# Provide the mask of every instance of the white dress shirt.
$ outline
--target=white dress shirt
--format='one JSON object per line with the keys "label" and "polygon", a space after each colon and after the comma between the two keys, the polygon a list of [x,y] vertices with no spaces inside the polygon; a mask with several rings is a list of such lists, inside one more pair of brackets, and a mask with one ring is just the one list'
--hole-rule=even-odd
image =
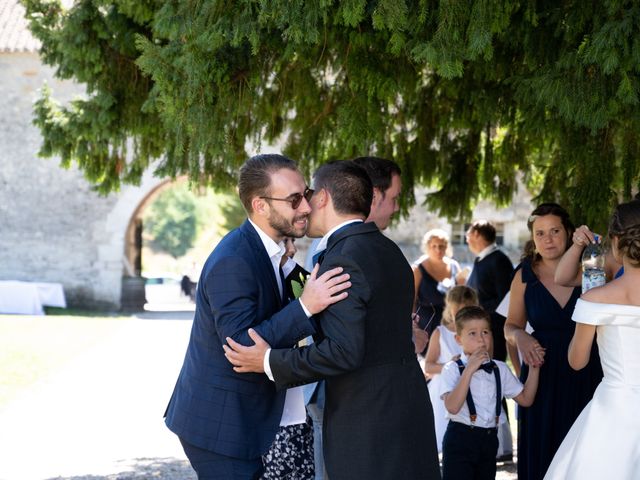
{"label": "white dress shirt", "polygon": [[[480,369],[471,376],[470,389],[477,416],[475,426],[486,428],[496,428],[495,418],[496,406],[496,385],[494,373],[489,373]],[[512,398],[520,394],[524,387],[504,362],[494,360],[499,369],[501,382],[502,397]],[[449,361],[444,366],[441,372],[441,383],[440,396],[451,392],[459,382],[460,376],[458,364],[454,361]],[[446,417],[454,421],[467,425],[471,425],[469,410],[466,400],[457,415],[446,411]],[[469,358],[463,353],[461,357],[462,362],[466,365]],[[501,410],[500,423],[506,421],[505,413]]]}
{"label": "white dress shirt", "polygon": [[494,243],[486,247],[481,251],[479,253],[476,258],[480,261],[484,259],[487,256],[498,248],[496,243]]}
{"label": "white dress shirt", "polygon": [[[296,425],[306,422],[306,411],[302,389],[302,386],[298,387],[287,389],[282,417],[281,416],[280,426]],[[279,272],[280,265],[280,261],[285,252],[285,247],[283,242],[277,243],[264,232],[253,222],[248,220],[255,229],[259,236],[268,254],[274,271],[281,296],[283,292],[283,287]],[[308,311],[301,301],[300,304],[309,317]]]}
{"label": "white dress shirt", "polygon": [[[339,229],[349,224],[354,223],[361,223],[364,221],[360,219],[351,219],[349,220],[337,225],[330,230],[322,237],[320,241],[317,245],[315,249],[314,254],[322,251],[326,249],[329,237]],[[265,372],[270,380],[274,380],[273,374],[270,365],[269,360],[271,349],[270,347],[266,352],[263,361],[263,367]]]}

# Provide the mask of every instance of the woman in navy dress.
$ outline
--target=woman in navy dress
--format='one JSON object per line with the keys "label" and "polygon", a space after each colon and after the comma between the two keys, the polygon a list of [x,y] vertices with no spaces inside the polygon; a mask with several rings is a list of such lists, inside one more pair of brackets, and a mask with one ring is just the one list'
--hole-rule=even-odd
{"label": "woman in navy dress", "polygon": [[[554,282],[555,270],[562,256],[569,246],[569,241],[574,229],[567,212],[557,204],[547,203],[537,207],[529,218],[528,226],[533,238],[527,243],[522,261],[516,272],[512,283],[508,317],[505,326],[505,335],[509,343],[518,347],[522,360],[521,379],[526,378],[529,365],[541,366],[539,386],[535,401],[531,407],[519,409],[518,456],[518,480],[539,480],[543,478],[556,451],[575,420],[591,398],[602,377],[602,371],[595,345],[588,367],[578,372],[571,369],[567,359],[568,348],[576,325],[571,318],[577,300],[580,295],[580,288],[560,286]],[[530,334],[525,330],[527,322],[534,331]]]}
{"label": "woman in navy dress", "polygon": [[445,294],[457,283],[456,278],[461,269],[457,261],[447,256],[446,253],[449,246],[449,238],[446,232],[440,229],[434,229],[429,231],[423,236],[422,247],[424,254],[413,266],[415,293],[415,304],[414,311],[418,317],[418,327],[427,332],[428,336],[440,325],[444,306]]}

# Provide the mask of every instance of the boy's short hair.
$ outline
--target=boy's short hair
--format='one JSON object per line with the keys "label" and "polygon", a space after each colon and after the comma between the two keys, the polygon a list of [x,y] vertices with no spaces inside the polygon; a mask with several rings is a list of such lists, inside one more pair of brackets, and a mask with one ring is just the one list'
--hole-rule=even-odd
{"label": "boy's short hair", "polygon": [[463,329],[465,324],[472,320],[485,320],[487,323],[490,330],[491,330],[491,325],[490,316],[488,312],[479,306],[468,306],[460,309],[455,316],[456,334],[461,335]]}

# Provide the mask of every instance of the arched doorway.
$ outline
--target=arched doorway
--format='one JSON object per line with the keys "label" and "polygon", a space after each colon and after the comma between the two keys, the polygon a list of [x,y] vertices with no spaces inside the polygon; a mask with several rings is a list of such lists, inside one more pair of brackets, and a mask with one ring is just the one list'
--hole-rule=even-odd
{"label": "arched doorway", "polygon": [[150,189],[140,201],[130,217],[124,236],[124,242],[123,271],[121,305],[122,310],[142,310],[146,302],[145,291],[145,279],[142,275],[142,260],[143,238],[143,212],[158,196],[161,192],[169,188],[177,182],[185,181],[187,177],[181,177],[175,180],[167,179],[160,182]]}

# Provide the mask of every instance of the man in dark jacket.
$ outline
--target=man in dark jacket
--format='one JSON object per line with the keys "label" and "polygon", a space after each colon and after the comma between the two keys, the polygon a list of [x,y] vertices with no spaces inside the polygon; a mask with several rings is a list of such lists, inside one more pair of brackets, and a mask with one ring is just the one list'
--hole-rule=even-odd
{"label": "man in dark jacket", "polygon": [[479,220],[472,223],[466,233],[466,238],[470,251],[476,255],[472,271],[466,283],[470,287],[474,288],[477,292],[480,305],[491,315],[492,330],[494,334],[494,347],[493,358],[506,362],[507,353],[505,337],[503,333],[504,329],[505,318],[494,311],[509,291],[513,275],[513,266],[510,259],[496,246],[496,229],[491,223],[485,220]]}

